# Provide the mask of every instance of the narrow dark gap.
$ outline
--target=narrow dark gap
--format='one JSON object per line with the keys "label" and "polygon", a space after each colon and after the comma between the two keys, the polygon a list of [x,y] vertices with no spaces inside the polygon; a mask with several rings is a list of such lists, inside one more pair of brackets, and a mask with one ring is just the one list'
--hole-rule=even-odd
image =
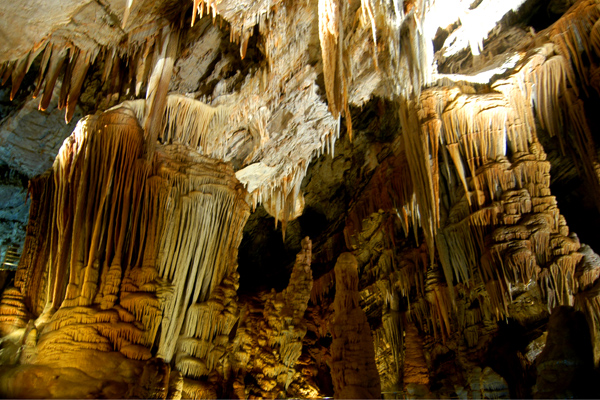
{"label": "narrow dark gap", "polygon": [[530,3],[530,7],[522,7],[525,15],[528,15],[527,24],[533,27],[536,32],[545,29],[557,21],[568,9],[574,2],[570,0],[552,0],[548,1],[540,0],[534,0],[526,3]]}
{"label": "narrow dark gap", "polygon": [[[281,224],[275,230],[275,220],[265,211],[264,207],[260,206],[252,213],[244,229],[243,237],[238,254],[238,270],[240,277],[238,294],[252,294],[273,288],[277,291],[282,291],[288,284],[290,273],[286,267],[295,260],[296,251],[284,243],[281,231]],[[293,225],[294,220],[288,224]]]}
{"label": "narrow dark gap", "polygon": [[576,233],[579,239],[582,244],[587,244],[596,251],[600,251],[600,235],[598,235],[598,226],[600,226],[600,215],[592,195],[589,190],[589,185],[579,177],[568,182],[558,182],[551,185],[551,192],[556,197],[560,211],[565,218],[570,231]]}
{"label": "narrow dark gap", "polygon": [[[552,165],[550,173],[551,179],[551,192],[556,198],[560,212],[565,218],[570,231],[576,234],[582,244],[586,244],[596,251],[600,251],[600,237],[596,228],[600,225],[600,211],[597,206],[597,202],[587,180],[583,175],[583,171],[577,169],[573,164],[575,159],[581,160],[582,156],[569,153],[562,154],[558,138],[550,138],[545,135],[538,135]],[[585,102],[587,120],[596,145],[600,139],[599,131],[600,127],[600,117],[596,111],[600,105],[600,97],[589,88],[590,96]]]}
{"label": "narrow dark gap", "polygon": [[488,358],[484,363],[490,366],[493,370],[505,379],[509,389],[511,398],[531,398],[532,396],[530,389],[535,383],[536,376],[532,371],[523,369],[522,363],[518,356],[519,353],[523,354],[527,345],[534,339],[542,334],[542,330],[523,326],[513,319],[509,319],[504,321],[498,322],[499,329],[496,335],[489,345]]}

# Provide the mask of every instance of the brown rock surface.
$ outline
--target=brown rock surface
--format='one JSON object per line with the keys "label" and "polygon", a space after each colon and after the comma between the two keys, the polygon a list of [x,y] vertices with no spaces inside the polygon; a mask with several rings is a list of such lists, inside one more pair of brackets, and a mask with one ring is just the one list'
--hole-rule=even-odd
{"label": "brown rock surface", "polygon": [[[16,272],[0,263],[0,395],[7,397],[213,398],[220,397],[405,397],[476,398],[597,396],[576,379],[593,382],[600,354],[600,261],[596,226],[600,219],[600,169],[598,149],[600,74],[600,2],[596,0],[559,1],[517,0],[495,1],[249,0],[148,0],[54,1],[7,2],[0,16],[0,82],[9,86],[0,91],[0,172],[10,178],[0,180],[0,239],[15,246],[26,236]],[[15,202],[21,187],[15,171],[29,178],[29,224],[17,234],[24,207]],[[237,258],[247,219],[258,206],[246,233],[243,261]]]}
{"label": "brown rock surface", "polygon": [[336,398],[379,398],[381,391],[375,360],[372,335],[364,312],[359,306],[357,259],[350,253],[343,253],[339,257],[335,267],[336,285],[336,293],[334,303],[334,318],[330,329],[332,333],[331,356],[331,363],[332,377]]}

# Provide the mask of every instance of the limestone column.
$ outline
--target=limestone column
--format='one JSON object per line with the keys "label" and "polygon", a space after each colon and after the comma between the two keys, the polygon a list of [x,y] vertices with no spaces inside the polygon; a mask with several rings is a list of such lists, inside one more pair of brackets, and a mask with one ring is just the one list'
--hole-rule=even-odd
{"label": "limestone column", "polygon": [[381,398],[380,378],[376,366],[373,339],[366,315],[359,305],[357,259],[350,253],[344,253],[339,256],[335,267],[336,283],[336,293],[334,301],[334,318],[331,330],[333,339],[331,347],[331,371],[335,397],[348,399],[353,398]]}

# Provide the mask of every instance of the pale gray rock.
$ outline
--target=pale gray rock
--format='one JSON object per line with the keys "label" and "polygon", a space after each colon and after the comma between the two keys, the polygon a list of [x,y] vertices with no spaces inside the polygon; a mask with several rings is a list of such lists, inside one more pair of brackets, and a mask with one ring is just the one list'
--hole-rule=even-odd
{"label": "pale gray rock", "polygon": [[191,93],[197,91],[202,78],[210,72],[210,68],[217,59],[221,52],[221,42],[229,39],[224,34],[217,26],[213,25],[209,19],[204,19],[195,25],[189,35],[188,40],[192,43],[182,51],[182,55],[177,61],[174,68],[174,76],[171,82],[170,90],[182,93]]}
{"label": "pale gray rock", "polygon": [[20,253],[25,236],[25,230],[27,223],[29,212],[30,200],[27,199],[27,191],[20,176],[14,171],[10,171],[5,166],[0,166],[0,264],[5,260],[6,251],[11,248],[16,249]]}
{"label": "pale gray rock", "polygon": [[51,166],[65,138],[71,134],[82,115],[80,110],[76,111],[75,116],[69,124],[65,124],[64,117],[64,111],[57,109],[58,96],[56,91],[50,105],[46,111],[38,111],[39,99],[29,99],[20,110],[3,121],[0,126],[0,161],[6,164],[11,168],[31,178],[44,172]]}

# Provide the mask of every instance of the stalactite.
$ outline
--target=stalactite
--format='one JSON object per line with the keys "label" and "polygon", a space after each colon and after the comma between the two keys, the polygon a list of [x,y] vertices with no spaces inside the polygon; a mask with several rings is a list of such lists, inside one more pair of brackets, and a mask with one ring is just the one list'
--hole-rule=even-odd
{"label": "stalactite", "polygon": [[60,48],[52,46],[52,51],[47,71],[44,79],[40,78],[39,82],[39,86],[41,86],[42,82],[45,82],[42,99],[40,101],[39,109],[43,111],[47,109],[50,103],[54,89],[58,76],[62,69],[63,64],[66,60],[68,49],[64,47]]}
{"label": "stalactite", "polygon": [[30,64],[27,60],[32,56],[31,52],[21,59],[17,61],[16,65],[12,72],[11,76],[12,86],[10,96],[10,100],[12,101],[21,84]]}
{"label": "stalactite", "polygon": [[340,73],[341,69],[338,63],[340,58],[338,53],[341,46],[337,43],[341,41],[340,34],[341,5],[338,1],[319,0],[319,36],[321,44],[323,63],[323,69],[325,77],[325,86],[329,104],[330,110],[334,117],[338,116],[342,108],[341,99],[341,77]]}
{"label": "stalactite", "polygon": [[339,118],[343,111],[345,117],[347,130],[350,140],[352,140],[352,126],[348,103],[348,78],[345,66],[343,18],[345,3],[334,0],[319,0],[318,6],[319,12],[319,34],[323,63],[323,71],[325,79],[325,87],[330,111],[334,118]]}
{"label": "stalactite", "polygon": [[[403,101],[400,106],[400,118],[402,126],[403,136],[412,183],[415,190],[416,198],[419,209],[420,221],[432,260],[435,247],[435,236],[439,223],[439,194],[436,190],[437,184],[433,182],[438,180],[436,175],[438,170],[437,166],[433,166],[429,163],[429,152],[437,150],[437,139],[432,143],[431,138],[437,137],[438,133],[434,132],[426,133],[421,130],[414,101]],[[435,165],[437,160],[433,159]]]}
{"label": "stalactite", "polygon": [[166,107],[167,93],[172,74],[179,43],[179,32],[174,32],[167,25],[162,32],[162,49],[156,49],[157,61],[148,82],[146,97],[146,112],[142,126],[147,137],[145,151],[146,159],[152,159],[155,144],[160,132],[161,127],[163,123],[163,115]]}
{"label": "stalactite", "polygon": [[376,28],[375,19],[373,11],[373,7],[371,4],[370,0],[361,0],[361,8],[363,15],[363,19],[366,19],[365,14],[368,16],[371,26],[373,42],[373,61],[376,69],[378,68],[377,53],[377,45]]}
{"label": "stalactite", "polygon": [[74,64],[70,83],[69,84],[69,92],[66,101],[66,107],[65,122],[69,124],[75,112],[75,107],[78,101],[81,91],[84,79],[87,73],[89,67],[94,61],[91,54],[84,52],[78,52],[76,60]]}

